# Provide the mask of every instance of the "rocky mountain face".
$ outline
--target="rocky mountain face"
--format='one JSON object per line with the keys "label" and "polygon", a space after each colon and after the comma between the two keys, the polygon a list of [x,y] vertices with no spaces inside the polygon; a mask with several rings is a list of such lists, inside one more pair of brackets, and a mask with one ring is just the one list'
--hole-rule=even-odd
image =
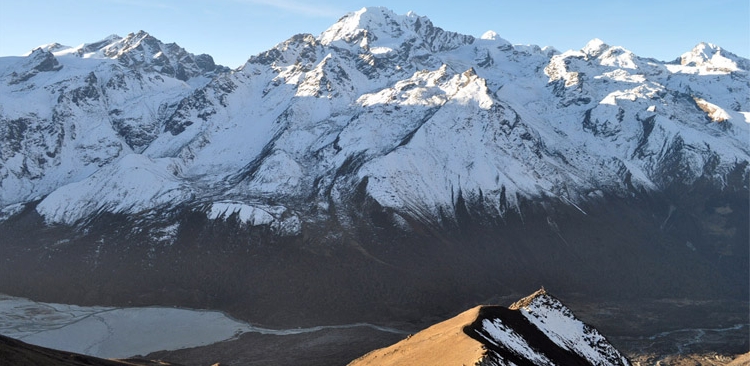
{"label": "rocky mountain face", "polygon": [[350,366],[379,365],[401,365],[454,364],[492,366],[515,365],[630,365],[629,361],[595,329],[576,318],[568,307],[542,289],[508,307],[496,306],[479,306],[419,332],[392,346],[373,351],[352,362]]}
{"label": "rocky mountain face", "polygon": [[383,8],[366,8],[347,15],[320,35],[298,34],[233,71],[141,32],[74,47],[47,45],[24,57],[0,57],[0,277],[0,292],[48,300],[103,304],[170,304],[224,309],[239,317],[271,324],[335,322],[390,319],[417,320],[511,293],[524,293],[541,285],[597,298],[748,297],[748,216],[750,89],[747,60],[711,44],[700,44],[671,63],[645,58],[595,39],[576,52],[510,44],[491,31],[479,38],[446,31],[415,14],[397,15]]}

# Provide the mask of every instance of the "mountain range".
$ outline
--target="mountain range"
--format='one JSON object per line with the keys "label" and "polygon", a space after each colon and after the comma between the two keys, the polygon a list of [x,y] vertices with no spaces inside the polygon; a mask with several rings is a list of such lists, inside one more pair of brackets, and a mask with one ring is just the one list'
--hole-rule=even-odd
{"label": "mountain range", "polygon": [[74,47],[50,43],[23,57],[0,57],[0,259],[0,292],[46,300],[91,304],[169,304],[226,310],[238,317],[274,324],[389,320],[420,321],[501,296],[526,292],[543,284],[563,294],[581,294],[592,299],[683,298],[748,298],[748,189],[750,182],[750,61],[712,44],[702,43],[671,61],[656,61],[594,38],[581,49],[561,52],[553,48],[511,44],[490,30],[479,38],[443,30],[416,14],[398,15],[384,8],[366,8],[346,15],[320,35],[298,34],[232,70],[140,31]]}

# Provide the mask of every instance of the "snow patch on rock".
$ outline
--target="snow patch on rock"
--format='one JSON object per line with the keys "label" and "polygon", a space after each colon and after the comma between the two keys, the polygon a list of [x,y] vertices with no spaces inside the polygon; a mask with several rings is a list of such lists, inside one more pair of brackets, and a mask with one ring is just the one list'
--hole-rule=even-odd
{"label": "snow patch on rock", "polygon": [[259,204],[249,204],[241,202],[231,201],[222,201],[212,203],[207,213],[207,217],[212,220],[225,220],[235,215],[237,220],[251,226],[269,225],[283,236],[297,235],[302,231],[301,222],[298,216],[289,212],[287,208],[282,206],[274,206]]}

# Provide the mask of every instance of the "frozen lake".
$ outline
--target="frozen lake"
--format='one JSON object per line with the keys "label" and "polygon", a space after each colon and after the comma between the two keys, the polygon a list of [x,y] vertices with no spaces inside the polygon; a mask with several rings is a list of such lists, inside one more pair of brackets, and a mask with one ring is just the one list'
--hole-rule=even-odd
{"label": "frozen lake", "polygon": [[126,358],[163,350],[174,350],[207,345],[231,339],[247,332],[278,335],[286,335],[315,332],[326,329],[338,329],[360,327],[369,327],[380,331],[402,334],[407,334],[400,330],[363,323],[288,329],[270,329],[257,327],[231,318],[221,312],[163,307],[118,308],[112,307],[85,307],[65,304],[45,303],[0,294],[0,334],[15,338],[31,344],[105,358]]}
{"label": "frozen lake", "polygon": [[253,329],[250,325],[230,318],[221,312],[159,307],[129,308],[95,307],[84,307],[73,305],[35,302],[27,299],[0,295],[0,334],[21,340],[36,345],[106,358],[125,358],[161,350],[171,350],[206,345],[226,340]]}

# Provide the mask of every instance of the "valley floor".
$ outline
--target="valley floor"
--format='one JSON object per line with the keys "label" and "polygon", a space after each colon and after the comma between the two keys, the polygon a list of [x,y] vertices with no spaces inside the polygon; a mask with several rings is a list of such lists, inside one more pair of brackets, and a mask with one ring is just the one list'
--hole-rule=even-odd
{"label": "valley floor", "polygon": [[[186,365],[205,365],[219,362],[223,365],[279,365],[303,362],[310,365],[344,364],[372,350],[390,345],[430,324],[394,324],[388,327],[362,323],[358,324],[282,329],[261,328],[232,318],[221,312],[160,307],[125,308],[105,307],[85,307],[35,302],[27,299],[0,295],[0,333],[29,343],[102,357],[122,358],[148,354],[148,359],[159,359]],[[624,303],[605,302],[592,303],[573,297],[565,300],[580,318],[596,327],[637,365],[652,365],[658,362],[662,365],[728,365],[750,349],[750,325],[747,301],[666,299]]]}

